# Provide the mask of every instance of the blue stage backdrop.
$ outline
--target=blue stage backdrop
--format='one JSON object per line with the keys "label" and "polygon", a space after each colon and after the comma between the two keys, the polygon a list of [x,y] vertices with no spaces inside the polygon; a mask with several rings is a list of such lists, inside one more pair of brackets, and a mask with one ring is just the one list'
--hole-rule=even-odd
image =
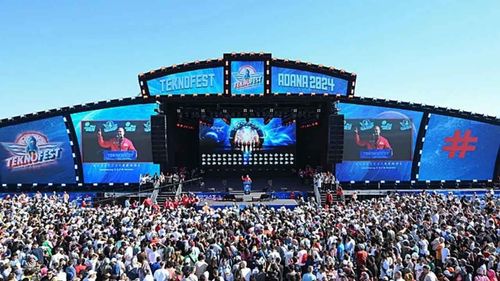
{"label": "blue stage backdrop", "polygon": [[423,114],[422,112],[375,106],[339,103],[340,114],[344,114],[344,158],[342,163],[336,165],[336,176],[339,181],[378,181],[382,180],[391,181],[399,180],[404,181],[410,180],[413,155],[417,136]]}
{"label": "blue stage backdrop", "polygon": [[240,94],[264,94],[264,61],[232,61],[231,64],[231,94],[239,95]]}
{"label": "blue stage backdrop", "polygon": [[432,114],[430,118],[424,142],[419,175],[419,180],[485,180],[492,179],[500,143],[500,126],[464,119]]}
{"label": "blue stage backdrop", "polygon": [[0,128],[0,182],[9,184],[22,183],[30,184],[33,183],[76,183],[76,176],[74,166],[74,161],[67,131],[63,118],[62,116],[54,117]]}
{"label": "blue stage backdrop", "polygon": [[154,110],[158,106],[155,104],[141,104],[116,107],[96,110],[72,114],[71,117],[75,128],[82,157],[84,178],[84,183],[138,183],[140,174],[153,174],[159,172],[159,165],[152,163],[151,140],[151,130],[150,117],[155,114]]}
{"label": "blue stage backdrop", "polygon": [[177,95],[184,94],[188,95],[197,94],[214,94],[223,93],[223,84],[224,82],[223,67],[211,68],[201,69],[171,74],[147,81],[147,85],[150,93],[150,95]]}
{"label": "blue stage backdrop", "polygon": [[338,94],[343,95],[347,95],[348,86],[348,82],[347,80],[320,73],[280,67],[272,67],[272,85],[271,89],[272,93],[292,93],[296,94],[301,93],[308,94],[312,93],[323,94],[325,93],[334,95]]}
{"label": "blue stage backdrop", "polygon": [[231,118],[229,125],[221,118],[215,118],[212,126],[200,126],[199,132],[201,160],[203,165],[290,165],[295,162],[296,128],[295,123],[288,125],[282,125],[282,118],[273,118],[266,124],[264,118],[249,118],[248,121],[244,118]]}

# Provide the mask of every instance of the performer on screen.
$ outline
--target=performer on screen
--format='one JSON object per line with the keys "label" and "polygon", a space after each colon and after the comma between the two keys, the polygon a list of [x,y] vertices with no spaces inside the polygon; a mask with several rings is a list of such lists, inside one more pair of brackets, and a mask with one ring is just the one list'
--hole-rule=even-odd
{"label": "performer on screen", "polygon": [[246,176],[242,176],[241,178],[243,183],[243,187],[245,194],[249,194],[251,192],[252,180],[248,174]]}
{"label": "performer on screen", "polygon": [[134,146],[132,141],[126,138],[125,137],[125,132],[124,128],[120,127],[117,132],[116,136],[115,137],[110,139],[111,140],[104,140],[102,134],[102,132],[99,128],[98,133],[98,141],[99,145],[103,148],[108,148],[112,151],[136,151],[136,148]]}
{"label": "performer on screen", "polygon": [[361,140],[359,133],[358,128],[354,128],[355,136],[355,141],[357,145],[363,147],[367,149],[390,149],[392,152],[392,148],[388,140],[384,137],[380,135],[381,133],[381,129],[379,126],[375,126],[373,132],[370,139],[368,140]]}

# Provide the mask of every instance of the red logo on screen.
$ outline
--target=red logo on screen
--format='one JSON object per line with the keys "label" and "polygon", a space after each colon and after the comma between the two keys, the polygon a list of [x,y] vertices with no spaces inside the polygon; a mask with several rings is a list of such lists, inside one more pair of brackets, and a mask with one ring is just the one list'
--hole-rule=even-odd
{"label": "red logo on screen", "polygon": [[454,158],[457,153],[459,158],[465,158],[466,152],[471,151],[475,151],[477,147],[469,144],[473,143],[477,143],[478,139],[477,137],[472,137],[470,128],[464,132],[463,138],[460,130],[455,130],[454,135],[450,137],[447,137],[444,139],[446,143],[449,143],[449,145],[443,147],[443,150],[448,152],[448,158]]}
{"label": "red logo on screen", "polygon": [[8,168],[13,169],[40,165],[53,162],[61,158],[62,150],[60,143],[51,143],[45,135],[39,132],[29,131],[20,134],[13,143],[1,142],[2,146],[11,153],[11,157],[5,159],[6,165]]}

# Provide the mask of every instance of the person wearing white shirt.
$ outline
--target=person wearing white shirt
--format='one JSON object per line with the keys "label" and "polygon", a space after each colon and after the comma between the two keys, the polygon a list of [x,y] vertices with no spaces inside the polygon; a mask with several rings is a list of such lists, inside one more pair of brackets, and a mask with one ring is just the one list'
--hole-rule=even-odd
{"label": "person wearing white shirt", "polygon": [[198,278],[200,278],[206,270],[208,266],[208,264],[205,260],[205,256],[202,254],[200,254],[198,258],[198,260],[195,264],[195,273]]}
{"label": "person wearing white shirt", "polygon": [[247,265],[246,261],[242,261],[240,264],[240,274],[245,281],[250,281],[251,273],[251,269],[247,267]]}
{"label": "person wearing white shirt", "polygon": [[169,278],[169,273],[167,269],[166,270],[166,265],[165,261],[160,263],[161,267],[157,270],[155,271],[153,276],[155,281],[167,281]]}
{"label": "person wearing white shirt", "polygon": [[424,274],[424,281],[436,281],[438,280],[437,277],[434,272],[430,271],[430,267],[428,265],[424,265],[422,274]]}

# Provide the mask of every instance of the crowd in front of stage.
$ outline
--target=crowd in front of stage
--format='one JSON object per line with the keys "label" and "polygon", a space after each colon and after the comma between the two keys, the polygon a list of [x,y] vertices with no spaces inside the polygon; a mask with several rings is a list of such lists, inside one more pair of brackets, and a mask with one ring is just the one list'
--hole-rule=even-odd
{"label": "crowd in front of stage", "polygon": [[153,202],[137,205],[111,205],[83,208],[68,203],[66,199],[38,194],[32,198],[25,195],[0,199],[0,280],[200,280],[235,281],[292,280],[397,280],[442,281],[451,280],[497,281],[500,271],[500,213],[498,200],[491,196],[466,198],[423,193],[418,195],[406,196],[391,195],[386,197],[368,200],[351,200],[347,203],[338,203],[325,208],[317,208],[316,204],[305,202],[294,209],[275,209],[259,206],[243,209],[235,207],[214,210],[209,206],[195,207],[190,204],[180,204],[161,210],[152,207]]}

